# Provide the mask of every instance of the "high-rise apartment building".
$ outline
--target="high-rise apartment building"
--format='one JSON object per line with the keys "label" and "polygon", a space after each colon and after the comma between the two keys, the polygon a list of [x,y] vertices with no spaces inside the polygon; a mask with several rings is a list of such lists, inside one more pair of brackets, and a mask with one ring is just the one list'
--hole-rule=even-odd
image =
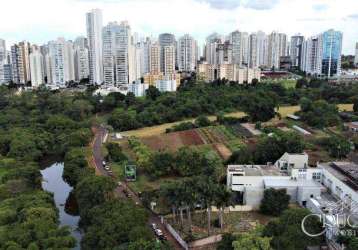
{"label": "high-rise apartment building", "polygon": [[72,41],[66,41],[65,44],[64,67],[65,65],[65,81],[67,82],[76,80],[75,79],[75,63],[74,59],[75,59],[74,45]]}
{"label": "high-rise apartment building", "polygon": [[259,61],[259,50],[258,37],[256,33],[252,33],[249,37],[249,64],[248,64],[250,68],[256,68],[260,66]]}
{"label": "high-rise apartment building", "polygon": [[194,71],[195,71],[197,60],[197,43],[193,37],[187,34],[186,34],[178,39],[178,49],[177,53],[178,61],[178,65],[179,71],[189,72]]}
{"label": "high-rise apartment building", "polygon": [[75,77],[76,81],[79,81],[83,79],[89,78],[89,55],[87,39],[84,37],[79,37],[75,40],[74,47],[74,52],[75,72]]}
{"label": "high-rise apartment building", "polygon": [[315,37],[311,37],[309,38],[303,43],[302,52],[303,53],[301,65],[301,70],[307,73],[308,74],[317,75],[321,74],[322,70],[322,38],[321,36],[317,36]]}
{"label": "high-rise apartment building", "polygon": [[121,28],[117,22],[111,22],[103,28],[103,65],[104,79],[104,83],[108,85],[114,85],[116,82],[116,62],[115,64],[116,57],[115,59],[116,47],[117,43],[116,42],[116,34],[119,33]]}
{"label": "high-rise apartment building", "polygon": [[115,53],[116,75],[116,84],[125,84],[132,83],[135,79],[133,68],[134,58],[134,53],[132,41],[131,36],[131,30],[129,25],[126,21],[121,23],[119,31],[115,35]]}
{"label": "high-rise apartment building", "polygon": [[29,56],[30,54],[30,45],[29,43],[24,41],[14,45],[11,48],[12,68],[12,72],[13,82],[19,84],[25,84],[30,81],[31,81],[30,66]]}
{"label": "high-rise apartment building", "polygon": [[163,64],[164,68],[163,72],[165,76],[171,77],[175,75],[175,53],[175,46],[173,45],[170,45],[166,46],[160,46],[163,48],[161,48],[163,55]]}
{"label": "high-rise apartment building", "polygon": [[288,55],[287,54],[287,38],[286,34],[274,32],[272,32],[268,37],[268,62],[267,66],[271,68],[279,69],[280,67],[280,57]]}
{"label": "high-rise apartment building", "polygon": [[301,69],[309,74],[316,75],[321,75],[330,77],[332,76],[336,76],[341,74],[341,65],[342,43],[342,33],[331,29],[317,36],[309,38],[303,43],[303,50],[302,65]]}
{"label": "high-rise apartment building", "polygon": [[152,43],[150,38],[148,36],[144,42],[142,42],[143,49],[142,68],[141,66],[142,71],[142,75],[146,74],[150,72],[150,49],[151,43]]}
{"label": "high-rise apartment building", "polygon": [[87,13],[86,17],[87,35],[89,47],[89,59],[90,79],[90,83],[95,84],[101,84],[103,81],[103,64],[102,59],[103,61],[102,51],[103,53],[102,44],[102,28],[103,24],[102,15],[102,11],[98,9],[95,9]]}
{"label": "high-rise apartment building", "polygon": [[158,74],[161,72],[160,67],[160,56],[161,52],[160,51],[161,49],[159,44],[158,43],[154,43],[149,45],[149,70],[151,74]]}
{"label": "high-rise apartment building", "polygon": [[48,71],[50,76],[49,79],[50,81],[47,83],[62,86],[64,86],[66,81],[65,80],[65,70],[64,66],[65,60],[65,40],[63,39],[58,39],[55,41],[50,41],[49,44],[49,50],[47,62],[49,69]]}
{"label": "high-rise apartment building", "polygon": [[1,39],[0,40],[0,62],[1,62],[5,61],[6,57],[6,44],[5,40]]}
{"label": "high-rise apartment building", "polygon": [[340,32],[332,29],[327,31],[322,34],[322,74],[330,77],[331,76],[340,75],[341,73],[341,62],[342,48],[342,44],[343,34]]}
{"label": "high-rise apartment building", "polygon": [[4,65],[6,64],[6,45],[5,41],[6,40],[0,39],[0,84],[5,83],[5,69]]}
{"label": "high-rise apartment building", "polygon": [[31,48],[31,52],[29,57],[30,63],[31,83],[32,87],[37,87],[43,84],[44,84],[44,71],[45,71],[43,63],[43,56],[38,46],[33,45]]}
{"label": "high-rise apartment building", "polygon": [[176,63],[176,45],[175,36],[172,34],[166,33],[162,33],[164,34],[160,34],[159,37],[158,41],[161,48],[160,61],[161,69],[160,67],[161,72],[164,72],[165,70],[165,61],[168,61],[168,59],[165,59],[165,47],[170,46],[172,46],[174,49],[174,59]]}
{"label": "high-rise apartment building", "polygon": [[355,58],[354,62],[357,67],[358,65],[358,42],[356,43],[355,52]]}
{"label": "high-rise apartment building", "polygon": [[302,56],[302,46],[304,41],[304,37],[300,35],[296,35],[291,37],[290,48],[290,52],[291,62],[292,67],[299,68],[301,64]]}
{"label": "high-rise apartment building", "polygon": [[232,44],[228,41],[225,42],[217,45],[216,52],[216,58],[217,56],[216,63],[219,64],[231,64],[233,61],[233,51]]}

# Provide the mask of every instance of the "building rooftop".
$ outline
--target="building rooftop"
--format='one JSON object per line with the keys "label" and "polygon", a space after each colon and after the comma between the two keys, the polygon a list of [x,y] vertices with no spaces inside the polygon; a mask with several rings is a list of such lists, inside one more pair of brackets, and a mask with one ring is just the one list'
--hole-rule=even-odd
{"label": "building rooftop", "polygon": [[286,174],[281,173],[279,169],[276,166],[272,165],[229,165],[227,171],[230,172],[240,172],[244,173],[245,176],[285,176]]}
{"label": "building rooftop", "polygon": [[356,191],[358,191],[358,165],[352,162],[332,162],[328,163],[319,163],[320,166],[323,167],[338,179],[346,184]]}
{"label": "building rooftop", "polygon": [[311,187],[317,188],[321,188],[321,185],[315,181],[311,180],[302,180],[284,179],[265,179],[264,182],[265,186],[269,188],[271,187],[275,188],[286,187],[298,187],[313,188]]}

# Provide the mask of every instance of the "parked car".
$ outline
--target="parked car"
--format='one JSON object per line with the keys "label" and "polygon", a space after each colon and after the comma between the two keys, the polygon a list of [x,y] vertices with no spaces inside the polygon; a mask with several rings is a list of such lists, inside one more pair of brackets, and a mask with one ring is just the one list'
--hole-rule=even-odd
{"label": "parked car", "polygon": [[163,232],[159,229],[155,229],[155,235],[159,237],[162,237],[163,236]]}
{"label": "parked car", "polygon": [[110,167],[108,166],[103,167],[105,168],[105,170],[109,171],[110,169]]}
{"label": "parked car", "polygon": [[106,161],[102,161],[103,168],[104,167],[106,166]]}
{"label": "parked car", "polygon": [[120,188],[122,185],[123,184],[119,181],[118,180],[117,184]]}
{"label": "parked car", "polygon": [[152,223],[151,223],[150,227],[151,225],[151,227],[154,231],[158,228],[157,225],[158,224]]}

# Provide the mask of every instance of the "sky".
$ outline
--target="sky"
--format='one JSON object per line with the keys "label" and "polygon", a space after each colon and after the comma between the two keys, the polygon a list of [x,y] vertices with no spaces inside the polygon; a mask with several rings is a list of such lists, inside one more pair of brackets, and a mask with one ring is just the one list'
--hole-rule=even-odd
{"label": "sky", "polygon": [[[71,39],[81,35],[86,35],[86,26],[85,13],[94,8],[99,8],[103,10],[104,25],[109,22],[127,20],[132,28],[132,32],[136,32],[144,36],[156,36],[161,33],[166,32],[173,33],[178,36],[188,33],[192,35],[202,44],[208,35],[215,32],[225,35],[235,30],[254,32],[261,30],[267,33],[274,31],[283,32],[291,36],[300,33],[306,37],[315,35],[332,28],[343,32],[343,54],[354,54],[355,43],[358,42],[358,0],[1,0],[0,29],[0,38],[5,39],[8,47],[15,42],[27,40],[32,43],[41,44],[59,37]],[[16,9],[16,17],[13,16]]]}

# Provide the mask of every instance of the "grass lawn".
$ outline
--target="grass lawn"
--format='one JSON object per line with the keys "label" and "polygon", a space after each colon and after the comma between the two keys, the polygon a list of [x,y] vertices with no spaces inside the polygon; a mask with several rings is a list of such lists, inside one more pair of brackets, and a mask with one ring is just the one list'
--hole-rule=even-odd
{"label": "grass lawn", "polygon": [[279,82],[283,87],[287,89],[294,88],[296,87],[296,82],[298,81],[291,79],[287,79],[283,80]]}
{"label": "grass lawn", "polygon": [[[185,120],[177,122],[167,123],[159,125],[148,127],[143,128],[135,130],[127,131],[122,132],[123,135],[129,136],[144,137],[162,134],[165,133],[166,129],[178,124],[182,122],[194,121],[196,119],[187,119],[189,120]],[[288,114],[292,114],[300,110],[300,108],[297,104],[297,106],[283,106],[279,108],[279,112],[283,118],[287,116]],[[338,107],[340,111],[352,111],[353,109],[353,104],[339,104]],[[237,112],[227,113],[225,116],[229,117],[240,118],[244,117],[246,113],[239,111]],[[216,118],[216,116],[208,116],[209,120],[214,121]]]}
{"label": "grass lawn", "polygon": [[134,182],[128,182],[128,186],[134,191],[137,192],[141,192],[159,189],[161,184],[166,181],[168,181],[177,179],[179,178],[170,177],[166,178],[162,178],[155,180],[151,180],[147,175],[140,173],[138,173],[137,176],[137,180]]}
{"label": "grass lawn", "polygon": [[[174,126],[183,122],[192,122],[196,119],[189,119],[185,120],[176,122],[169,123],[148,127],[147,127],[135,130],[121,132],[123,135],[128,136],[145,137],[157,135],[165,133],[166,129]],[[244,112],[235,112],[233,113],[229,113],[224,116],[230,117],[233,117],[240,118],[246,115],[245,114]],[[216,120],[216,116],[208,116],[209,121],[214,121]]]}

